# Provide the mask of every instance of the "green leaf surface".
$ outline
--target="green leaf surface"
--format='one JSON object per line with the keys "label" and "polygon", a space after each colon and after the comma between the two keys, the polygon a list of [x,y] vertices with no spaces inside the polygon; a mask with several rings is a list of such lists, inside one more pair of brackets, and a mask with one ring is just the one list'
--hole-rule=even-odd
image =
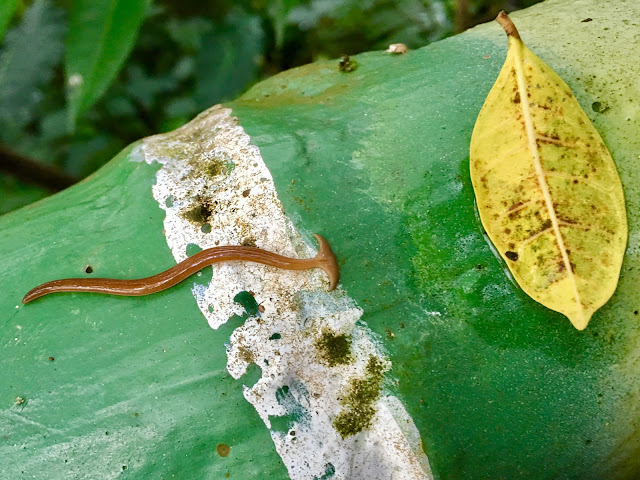
{"label": "green leaf surface", "polygon": [[21,129],[34,119],[35,111],[42,97],[41,88],[48,83],[52,76],[54,67],[59,63],[63,50],[63,37],[65,26],[63,10],[52,5],[49,0],[36,0],[25,12],[19,24],[8,32],[0,56],[0,140],[7,142],[19,141]]}
{"label": "green leaf surface", "polygon": [[68,89],[67,96],[69,104],[69,122],[72,127],[78,117],[94,104],[103,94],[116,76],[133,47],[140,26],[144,19],[149,0],[74,0],[70,10],[69,29],[66,39],[65,71]]}
{"label": "green leaf surface", "polygon": [[5,31],[10,22],[13,15],[18,4],[18,0],[0,0],[0,41],[2,41]]}

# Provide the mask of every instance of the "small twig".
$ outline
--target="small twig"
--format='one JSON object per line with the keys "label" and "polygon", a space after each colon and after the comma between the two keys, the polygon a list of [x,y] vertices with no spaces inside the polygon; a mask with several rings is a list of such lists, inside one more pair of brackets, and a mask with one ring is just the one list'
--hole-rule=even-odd
{"label": "small twig", "polygon": [[507,35],[507,36],[511,36],[517,39],[521,39],[519,33],[515,26],[509,17],[503,9],[496,18],[496,20],[502,27]]}
{"label": "small twig", "polygon": [[460,33],[466,30],[470,25],[470,21],[469,0],[456,0],[455,7],[455,24],[456,32]]}
{"label": "small twig", "polygon": [[26,182],[42,186],[52,191],[60,191],[78,182],[80,179],[68,174],[62,170],[58,168],[43,164],[35,160],[14,152],[0,144],[0,171],[13,176]]}

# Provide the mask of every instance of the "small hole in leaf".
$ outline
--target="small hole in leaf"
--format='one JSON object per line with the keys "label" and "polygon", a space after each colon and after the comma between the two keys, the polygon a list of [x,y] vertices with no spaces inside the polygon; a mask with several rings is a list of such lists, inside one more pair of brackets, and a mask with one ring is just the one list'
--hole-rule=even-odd
{"label": "small hole in leaf", "polygon": [[508,259],[513,261],[517,261],[519,257],[518,253],[511,251],[507,251],[506,250],[505,255]]}
{"label": "small hole in leaf", "polygon": [[601,102],[597,101],[592,103],[592,109],[594,112],[601,113],[606,112],[604,111],[608,110],[608,106],[602,104]]}
{"label": "small hole in leaf", "polygon": [[93,269],[92,266],[88,265],[86,265],[84,269],[85,273],[89,274],[93,273]]}
{"label": "small hole in leaf", "polygon": [[258,312],[258,304],[251,292],[241,291],[233,298],[233,301],[240,304],[245,310],[245,314],[249,317],[257,316]]}

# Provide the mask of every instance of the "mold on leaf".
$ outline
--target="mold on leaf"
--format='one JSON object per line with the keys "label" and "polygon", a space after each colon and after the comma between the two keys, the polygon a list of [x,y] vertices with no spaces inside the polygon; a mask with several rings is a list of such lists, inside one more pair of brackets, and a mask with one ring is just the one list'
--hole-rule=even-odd
{"label": "mold on leaf", "polygon": [[348,363],[352,361],[351,352],[351,341],[350,337],[342,333],[337,333],[329,329],[325,329],[320,337],[315,344],[322,359],[325,362],[330,366],[334,366]]}
{"label": "mold on leaf", "polygon": [[365,377],[351,380],[341,401],[344,407],[334,420],[333,425],[343,438],[357,434],[370,426],[372,420],[376,413],[375,405],[381,390],[385,368],[383,362],[378,358],[372,355],[369,358],[365,371]]}
{"label": "mold on leaf", "polygon": [[192,206],[182,214],[183,218],[195,224],[201,228],[208,223],[215,211],[215,203],[209,198],[197,196],[194,201]]}

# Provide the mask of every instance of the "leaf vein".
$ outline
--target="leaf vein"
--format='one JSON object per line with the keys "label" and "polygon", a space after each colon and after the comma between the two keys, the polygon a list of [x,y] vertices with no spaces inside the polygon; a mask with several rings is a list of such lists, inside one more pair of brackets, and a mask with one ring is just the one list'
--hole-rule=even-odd
{"label": "leaf vein", "polygon": [[[583,320],[584,314],[581,300],[577,284],[565,246],[563,237],[560,231],[559,219],[557,217],[549,189],[540,157],[537,140],[537,133],[533,124],[533,117],[529,107],[528,102],[524,101],[520,103],[522,109],[526,132],[533,163],[543,195],[555,235],[557,244],[564,262],[569,280],[571,283],[579,317]],[[524,44],[518,40],[514,50],[515,56],[516,84],[521,98],[525,99],[529,97],[528,92],[528,88],[524,71]]]}
{"label": "leaf vein", "polygon": [[537,232],[531,236],[523,240],[518,248],[518,253],[522,255],[522,250],[528,245],[544,234],[551,232],[553,234],[551,225]]}

